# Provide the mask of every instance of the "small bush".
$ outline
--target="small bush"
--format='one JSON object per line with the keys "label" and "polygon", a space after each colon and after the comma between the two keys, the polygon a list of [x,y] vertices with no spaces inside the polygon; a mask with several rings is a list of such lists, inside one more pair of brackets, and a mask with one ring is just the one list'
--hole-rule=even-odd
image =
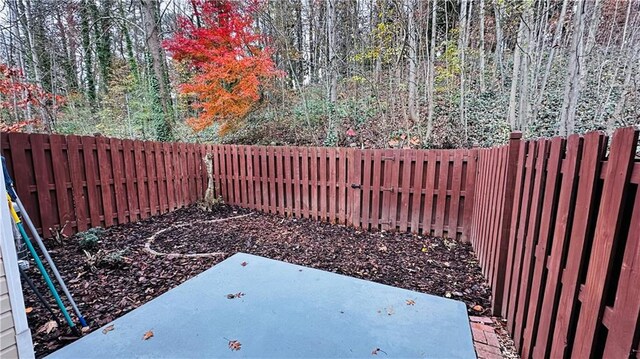
{"label": "small bush", "polygon": [[79,245],[80,249],[84,250],[88,250],[96,248],[101,236],[104,234],[105,230],[100,227],[96,227],[88,230],[84,232],[78,233],[79,241]]}
{"label": "small bush", "polygon": [[85,250],[87,250],[94,249],[97,245],[99,241],[99,237],[97,235],[90,233],[84,232],[79,235],[80,239],[79,244],[80,249]]}
{"label": "small bush", "polygon": [[127,263],[127,258],[123,255],[125,255],[128,249],[119,250],[110,252],[105,255],[101,259],[98,264],[101,267],[117,268],[121,267]]}
{"label": "small bush", "polygon": [[97,272],[99,268],[120,268],[129,263],[130,259],[124,256],[128,250],[126,247],[125,249],[106,252],[102,250],[98,250],[95,254],[92,254],[86,250],[83,251],[86,257],[85,260],[85,267],[92,272]]}

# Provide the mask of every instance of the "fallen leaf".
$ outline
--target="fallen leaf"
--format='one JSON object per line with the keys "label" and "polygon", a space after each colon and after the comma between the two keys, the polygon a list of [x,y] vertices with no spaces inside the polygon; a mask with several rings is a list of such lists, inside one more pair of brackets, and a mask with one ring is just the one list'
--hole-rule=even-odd
{"label": "fallen leaf", "polygon": [[26,315],[27,314],[28,314],[32,312],[33,310],[33,308],[32,307],[29,307],[25,308]]}
{"label": "fallen leaf", "polygon": [[406,304],[408,305],[412,305],[411,306],[415,305],[415,301],[411,299],[407,299],[409,300],[406,300]]}
{"label": "fallen leaf", "polygon": [[241,266],[245,267],[248,263],[245,261],[244,260],[241,264]]}
{"label": "fallen leaf", "polygon": [[86,327],[82,327],[81,330],[82,334],[88,334],[86,333],[90,332],[91,328],[87,326]]}
{"label": "fallen leaf", "polygon": [[111,331],[114,330],[114,325],[112,324],[108,326],[103,329],[102,332],[104,334],[106,334]]}
{"label": "fallen leaf", "polygon": [[241,298],[241,297],[245,295],[244,293],[240,292],[239,292],[235,294],[229,294],[227,295],[227,299]]}
{"label": "fallen leaf", "polygon": [[423,247],[421,251],[423,252],[427,252],[428,249],[425,247]]}
{"label": "fallen leaf", "polygon": [[154,336],[154,333],[150,330],[146,332],[143,337],[143,340],[147,340]]}
{"label": "fallen leaf", "polygon": [[477,312],[481,312],[485,309],[483,307],[479,305],[476,305],[472,307],[473,310]]}
{"label": "fallen leaf", "polygon": [[228,344],[229,348],[233,351],[237,351],[241,349],[241,344],[239,341],[235,340],[230,340]]}
{"label": "fallen leaf", "polygon": [[36,334],[44,332],[47,334],[48,334],[52,331],[58,327],[58,325],[56,321],[52,320],[53,321],[49,321],[40,327],[36,332]]}

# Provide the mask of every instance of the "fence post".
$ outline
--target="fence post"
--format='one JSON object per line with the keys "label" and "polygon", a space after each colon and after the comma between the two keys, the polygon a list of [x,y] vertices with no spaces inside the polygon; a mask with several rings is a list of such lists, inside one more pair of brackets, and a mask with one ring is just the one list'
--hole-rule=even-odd
{"label": "fence post", "polygon": [[505,190],[501,216],[499,216],[501,222],[498,240],[495,273],[493,277],[492,290],[492,310],[494,315],[500,315],[502,309],[504,290],[506,272],[507,256],[509,245],[509,239],[515,192],[516,177],[521,140],[522,136],[522,132],[512,132],[509,141],[507,165],[504,192]]}

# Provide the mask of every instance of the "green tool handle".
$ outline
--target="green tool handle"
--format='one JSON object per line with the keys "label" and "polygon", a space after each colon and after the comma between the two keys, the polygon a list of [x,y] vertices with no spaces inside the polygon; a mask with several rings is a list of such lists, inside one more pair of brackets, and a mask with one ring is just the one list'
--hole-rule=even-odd
{"label": "green tool handle", "polygon": [[22,224],[14,210],[11,201],[8,201],[12,218],[17,227],[35,262],[47,285],[64,317],[69,327],[74,328],[75,324],[72,320],[61,299],[52,281],[38,255],[34,247],[26,233]]}

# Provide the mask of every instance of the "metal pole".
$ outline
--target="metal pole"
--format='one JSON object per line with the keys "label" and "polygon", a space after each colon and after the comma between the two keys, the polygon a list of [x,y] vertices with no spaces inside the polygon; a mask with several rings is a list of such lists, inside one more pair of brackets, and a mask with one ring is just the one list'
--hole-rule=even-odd
{"label": "metal pole", "polygon": [[79,320],[82,327],[86,327],[87,324],[78,307],[72,297],[66,285],[52,259],[36,229],[18,196],[16,194],[15,200],[24,220],[27,225],[52,271],[62,290],[68,299],[72,306],[74,311],[78,317]]}
{"label": "metal pole", "polygon": [[75,324],[72,320],[61,299],[52,281],[40,259],[34,247],[26,233],[22,224],[17,214],[13,208],[11,198],[9,194],[7,194],[8,205],[10,206],[10,211],[12,219],[16,225],[35,262],[56,302],[70,328],[75,329]]}

